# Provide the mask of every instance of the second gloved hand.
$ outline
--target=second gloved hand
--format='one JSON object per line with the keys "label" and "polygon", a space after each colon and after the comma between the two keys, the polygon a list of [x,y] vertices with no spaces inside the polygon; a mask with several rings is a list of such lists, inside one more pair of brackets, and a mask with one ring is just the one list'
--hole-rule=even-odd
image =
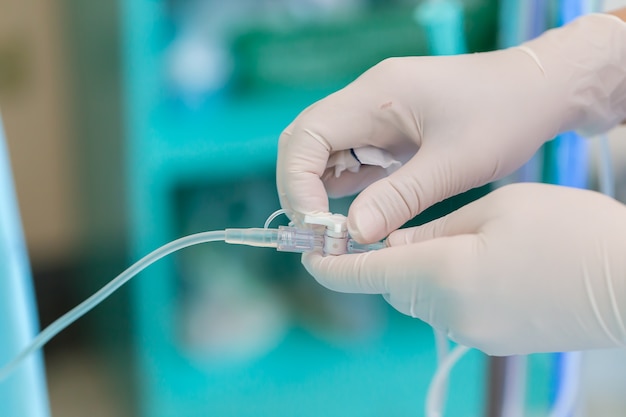
{"label": "second gloved hand", "polygon": [[440,219],[416,228],[398,230],[389,236],[389,248],[357,255],[323,256],[317,253],[304,254],[303,261],[309,272],[324,286],[340,292],[383,294],[389,303],[403,313],[424,320],[456,341],[494,355],[504,355],[626,346],[626,244],[626,206],[596,192],[539,184],[517,184],[504,187]]}

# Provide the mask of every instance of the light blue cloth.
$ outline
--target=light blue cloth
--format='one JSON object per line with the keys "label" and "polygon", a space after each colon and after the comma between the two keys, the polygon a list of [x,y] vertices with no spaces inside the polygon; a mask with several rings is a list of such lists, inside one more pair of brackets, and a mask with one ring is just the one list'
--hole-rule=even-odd
{"label": "light blue cloth", "polygon": [[[4,366],[12,358],[33,338],[38,328],[35,298],[28,260],[12,178],[2,124],[0,119],[0,366]],[[42,354],[38,352],[30,357],[22,364],[5,380],[0,382],[0,415],[10,417],[46,417],[50,416],[43,366]]]}

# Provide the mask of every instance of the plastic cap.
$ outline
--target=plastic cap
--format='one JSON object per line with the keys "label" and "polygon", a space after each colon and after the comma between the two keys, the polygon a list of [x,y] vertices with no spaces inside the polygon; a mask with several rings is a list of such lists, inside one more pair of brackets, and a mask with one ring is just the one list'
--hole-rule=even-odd
{"label": "plastic cap", "polygon": [[346,216],[340,214],[336,214],[326,213],[328,214],[305,215],[304,222],[305,224],[320,225],[324,226],[330,231],[337,233],[342,233],[347,232],[347,220]]}

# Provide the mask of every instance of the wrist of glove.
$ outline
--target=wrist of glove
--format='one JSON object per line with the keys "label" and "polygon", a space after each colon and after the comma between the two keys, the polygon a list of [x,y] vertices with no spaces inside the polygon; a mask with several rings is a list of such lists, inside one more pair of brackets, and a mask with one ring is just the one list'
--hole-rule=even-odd
{"label": "wrist of glove", "polygon": [[624,251],[626,237],[626,206],[596,192],[539,184],[516,184],[504,187],[440,219],[416,228],[398,230],[389,236],[389,248],[363,254],[324,257],[317,253],[304,254],[303,262],[309,272],[324,286],[340,292],[382,294],[391,305],[401,312],[423,320],[448,334],[451,339],[493,355],[504,355],[614,347],[626,345],[626,259]]}
{"label": "wrist of glove", "polygon": [[584,135],[588,136],[600,133],[626,120],[626,23],[615,16],[606,14],[592,14],[580,18],[564,27],[548,31],[536,39],[528,42],[517,48],[527,53],[535,60],[543,75],[561,101],[562,114],[560,131],[577,130]]}

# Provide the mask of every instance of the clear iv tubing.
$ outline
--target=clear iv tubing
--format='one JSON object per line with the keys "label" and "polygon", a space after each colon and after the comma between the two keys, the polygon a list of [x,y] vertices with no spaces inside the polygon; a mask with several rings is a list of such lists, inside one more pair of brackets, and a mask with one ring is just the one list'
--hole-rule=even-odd
{"label": "clear iv tubing", "polygon": [[459,359],[465,355],[471,348],[461,345],[457,345],[444,359],[439,365],[431,381],[426,398],[426,417],[443,417],[442,408],[440,403],[440,399],[443,398],[446,387],[446,382],[452,369]]}
{"label": "clear iv tubing", "polygon": [[138,261],[131,266],[94,294],[74,308],[53,322],[42,331],[12,360],[0,370],[0,382],[8,377],[17,366],[32,353],[42,347],[55,336],[92,309],[144,269],[161,258],[181,249],[201,243],[225,240],[225,231],[213,231],[195,234],[178,239],[160,247]]}
{"label": "clear iv tubing", "polygon": [[[323,237],[308,229],[302,229],[280,225],[278,229],[259,228],[239,229],[228,229],[221,231],[202,232],[177,239],[160,247],[139,260],[90,297],[49,325],[42,331],[15,357],[0,370],[0,381],[6,379],[17,366],[32,353],[42,347],[55,336],[104,300],[141,271],[160,259],[172,253],[187,247],[203,243],[218,241],[224,241],[231,244],[248,245],[258,247],[269,247],[286,252],[306,252],[323,248]],[[347,238],[346,253],[358,253],[370,250],[376,250],[385,246],[382,242],[369,245],[360,245]]]}

